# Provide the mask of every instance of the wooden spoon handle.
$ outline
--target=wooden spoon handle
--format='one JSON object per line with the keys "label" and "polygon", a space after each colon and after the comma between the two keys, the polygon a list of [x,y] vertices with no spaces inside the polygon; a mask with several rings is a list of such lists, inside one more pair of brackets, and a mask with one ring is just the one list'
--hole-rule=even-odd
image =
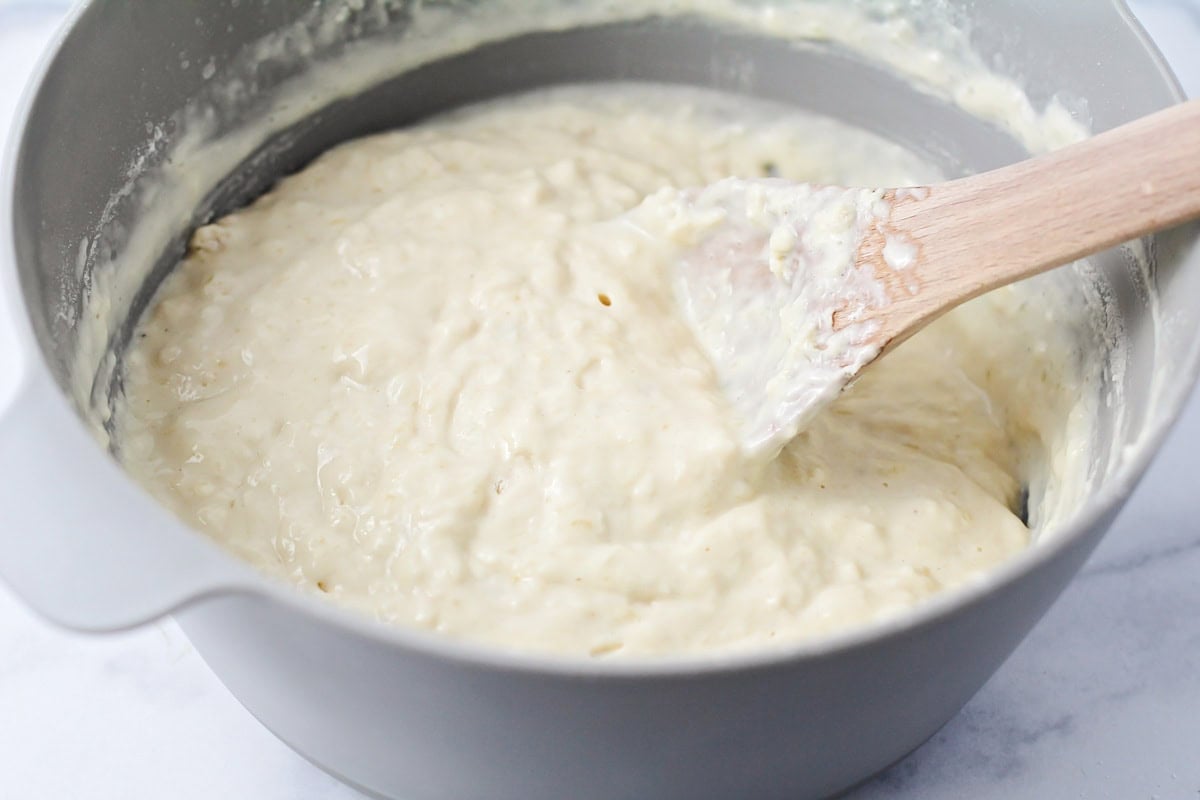
{"label": "wooden spoon handle", "polygon": [[899,189],[892,197],[892,213],[883,233],[889,240],[907,242],[915,255],[910,273],[877,263],[877,272],[899,274],[886,280],[893,303],[880,316],[884,328],[879,341],[891,346],[950,308],[992,289],[1069,262],[1145,234],[1200,216],[1200,100],[1183,103],[1052,153],[1000,169],[916,191]]}

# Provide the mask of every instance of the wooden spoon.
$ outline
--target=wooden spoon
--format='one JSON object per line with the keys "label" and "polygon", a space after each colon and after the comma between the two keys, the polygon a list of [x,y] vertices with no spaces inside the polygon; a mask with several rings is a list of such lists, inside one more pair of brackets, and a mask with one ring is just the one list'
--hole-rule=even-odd
{"label": "wooden spoon", "polygon": [[1200,216],[1200,101],[1193,100],[1040,157],[982,174],[927,187],[875,190],[822,187],[778,181],[726,181],[676,197],[675,220],[680,203],[703,223],[680,261],[681,299],[716,368],[721,384],[743,421],[742,438],[747,450],[773,457],[823,405],[829,402],[863,367],[947,311],[978,295],[1140,236]]}

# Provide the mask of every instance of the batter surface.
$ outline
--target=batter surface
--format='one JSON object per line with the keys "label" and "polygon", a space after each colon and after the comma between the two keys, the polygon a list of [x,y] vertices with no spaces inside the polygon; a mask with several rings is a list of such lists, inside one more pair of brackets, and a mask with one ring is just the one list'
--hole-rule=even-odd
{"label": "batter surface", "polygon": [[1023,481],[1050,464],[1078,395],[1068,346],[1049,310],[1017,288],[992,294],[949,315],[876,363],[769,464],[741,452],[733,413],[676,302],[669,266],[654,242],[620,217],[662,187],[700,186],[732,175],[880,186],[925,183],[938,177],[910,153],[860,132],[784,109],[691,90],[614,86],[560,90],[491,104],[335,148],[249,207],[196,231],[188,257],[161,287],[126,358],[125,393],[117,418],[121,458],[131,473],[183,518],[265,571],[386,620],[522,648],[611,656],[755,646],[807,637],[878,619],[981,574],[1026,546],[1030,533],[1019,517]]}

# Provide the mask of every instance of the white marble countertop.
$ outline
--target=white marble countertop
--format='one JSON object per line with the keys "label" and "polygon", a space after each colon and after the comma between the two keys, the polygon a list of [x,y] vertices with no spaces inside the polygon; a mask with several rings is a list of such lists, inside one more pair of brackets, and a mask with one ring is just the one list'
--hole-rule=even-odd
{"label": "white marble countertop", "polygon": [[[1200,463],[1200,397],[1195,398],[1144,481],[1088,565],[1042,622],[961,714],[914,755],[848,796],[854,800],[1009,800],[1019,798],[1200,800],[1200,503],[1196,492]],[[129,634],[89,637],[65,633],[35,618],[0,583],[0,797],[26,799],[87,797],[99,800],[258,798],[265,800],[350,800],[361,796],[312,767],[262,728],[225,690],[170,620]],[[20,85],[64,9],[62,4],[0,1],[0,141],[4,137]],[[1193,96],[1200,96],[1200,0],[1140,0],[1134,7]],[[7,331],[0,322],[0,405],[5,401],[14,364]]]}

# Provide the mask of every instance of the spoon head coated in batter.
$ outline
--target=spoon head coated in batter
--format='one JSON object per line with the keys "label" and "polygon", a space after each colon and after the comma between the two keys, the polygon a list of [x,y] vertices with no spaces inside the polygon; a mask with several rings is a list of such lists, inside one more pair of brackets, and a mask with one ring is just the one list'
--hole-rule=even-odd
{"label": "spoon head coated in batter", "polygon": [[798,184],[776,179],[752,180],[728,179],[698,190],[660,193],[649,199],[641,211],[649,216],[642,226],[666,225],[669,238],[678,245],[676,286],[680,306],[709,358],[736,417],[744,450],[770,459],[879,352],[872,312],[889,299],[873,268],[855,263],[863,237],[888,215],[883,191]]}
{"label": "spoon head coated in batter", "polygon": [[726,180],[696,191],[659,193],[642,206],[666,225],[679,245],[678,292],[683,307],[737,415],[745,450],[771,457],[866,364],[949,309],[986,292],[1149,233],[1200,217],[1200,101],[1187,102],[1036,158],[930,187],[891,189],[846,189],[785,182]]}

